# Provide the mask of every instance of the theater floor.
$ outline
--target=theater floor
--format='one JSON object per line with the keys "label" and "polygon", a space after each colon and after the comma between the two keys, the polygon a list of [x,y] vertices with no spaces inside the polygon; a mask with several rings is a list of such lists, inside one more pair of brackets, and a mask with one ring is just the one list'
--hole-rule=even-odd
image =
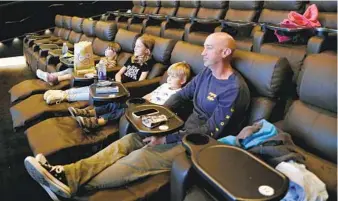
{"label": "theater floor", "polygon": [[[12,86],[26,79],[30,79],[34,77],[30,70],[23,64],[19,65],[13,65],[9,67],[0,66],[0,141],[0,200],[5,201],[21,201],[25,200],[44,201],[51,200],[45,192],[26,172],[23,161],[26,156],[32,154],[23,131],[15,133],[12,128],[12,122],[9,110],[10,106],[10,97],[8,91]],[[0,60],[0,64],[4,64],[4,62]]]}

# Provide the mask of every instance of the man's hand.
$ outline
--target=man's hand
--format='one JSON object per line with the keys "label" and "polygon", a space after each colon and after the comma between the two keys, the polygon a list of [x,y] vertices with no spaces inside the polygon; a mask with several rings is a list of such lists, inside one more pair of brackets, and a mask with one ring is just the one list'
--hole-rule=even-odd
{"label": "man's hand", "polygon": [[149,136],[151,137],[145,137],[147,138],[143,139],[143,142],[148,143],[146,146],[151,146],[151,147],[156,145],[165,144],[166,142],[166,138],[165,136],[161,137]]}

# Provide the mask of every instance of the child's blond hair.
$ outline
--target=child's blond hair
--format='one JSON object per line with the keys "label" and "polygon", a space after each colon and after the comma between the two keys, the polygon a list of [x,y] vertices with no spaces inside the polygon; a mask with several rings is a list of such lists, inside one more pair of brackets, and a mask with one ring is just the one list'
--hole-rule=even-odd
{"label": "child's blond hair", "polygon": [[189,64],[183,61],[184,62],[178,62],[171,65],[168,69],[168,75],[171,75],[179,77],[182,79],[185,79],[186,82],[190,77],[190,75],[191,73]]}
{"label": "child's blond hair", "polygon": [[144,35],[140,37],[136,40],[140,40],[144,46],[148,49],[149,49],[150,53],[151,54],[147,55],[136,57],[133,55],[131,58],[132,63],[138,63],[142,65],[152,57],[152,55],[151,53],[154,47],[155,43],[155,41],[151,36],[147,35]]}

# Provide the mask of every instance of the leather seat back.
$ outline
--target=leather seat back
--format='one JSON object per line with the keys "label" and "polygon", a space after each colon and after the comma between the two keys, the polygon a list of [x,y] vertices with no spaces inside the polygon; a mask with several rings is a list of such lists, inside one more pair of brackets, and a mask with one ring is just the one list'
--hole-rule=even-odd
{"label": "leather seat back", "polygon": [[220,19],[224,18],[226,11],[228,8],[228,1],[201,1],[200,3],[200,7],[196,16],[196,18],[205,19]]}
{"label": "leather seat back", "polygon": [[124,66],[125,63],[133,54],[134,49],[137,38],[141,35],[138,33],[133,32],[123,29],[119,29],[117,33],[114,41],[120,45],[121,47],[121,51],[119,55],[118,54],[117,62],[119,66]]}
{"label": "leather seat back", "polygon": [[83,18],[75,17],[76,16],[72,17],[72,30],[68,39],[69,42],[73,44],[79,42],[80,38],[81,40],[82,32],[82,24],[84,19]]}
{"label": "leather seat back", "polygon": [[150,1],[145,1],[145,4],[146,6],[143,12],[143,14],[157,14],[159,10],[161,3],[159,0],[154,0]]}
{"label": "leather seat back", "polygon": [[81,36],[80,41],[84,41],[93,42],[93,41],[95,38],[95,26],[97,22],[97,21],[90,20],[88,19],[84,19],[82,25],[82,29],[84,34]]}
{"label": "leather seat back", "polygon": [[139,1],[133,0],[133,6],[131,10],[132,13],[136,13],[138,14],[143,13],[143,12],[145,8],[144,5],[145,7],[145,2],[142,0],[143,1]]}
{"label": "leather seat back", "polygon": [[291,11],[295,11],[302,14],[304,11],[305,6],[305,2],[301,1],[294,0],[290,1],[265,1],[263,7],[263,9],[260,15],[258,22],[263,22],[275,24],[278,24],[288,17],[289,12]]}
{"label": "leather seat back", "polygon": [[230,1],[229,4],[229,8],[224,19],[226,20],[235,21],[243,21],[250,22],[255,21],[258,13],[259,13],[259,9],[262,4],[262,2],[260,1]]}
{"label": "leather seat back", "polygon": [[55,18],[55,24],[54,33],[53,31],[54,36],[60,37],[58,36],[60,36],[63,25],[63,16],[61,15],[56,15]]}
{"label": "leather seat back", "polygon": [[72,17],[68,16],[63,16],[63,27],[64,27],[61,31],[60,35],[61,39],[66,40],[68,40],[72,27]]}
{"label": "leather seat back", "polygon": [[232,65],[237,71],[241,73],[247,84],[250,90],[251,102],[248,115],[247,124],[251,125],[252,123],[264,118],[265,119],[269,120],[273,112],[277,102],[281,94],[281,90],[283,86],[291,80],[291,69],[288,62],[285,58],[282,58],[274,56],[264,55],[252,52],[244,51],[240,50],[236,50],[233,56]]}
{"label": "leather seat back", "polygon": [[161,1],[161,6],[158,12],[158,14],[163,15],[174,16],[176,14],[178,7],[179,3],[178,0],[173,0],[171,1]]}
{"label": "leather seat back", "polygon": [[93,53],[96,55],[100,56],[104,56],[105,55],[105,51],[109,44],[115,36],[116,33],[115,24],[114,22],[104,21],[98,21],[95,26],[95,33],[96,37],[93,42]]}
{"label": "leather seat back", "polygon": [[293,102],[286,115],[283,125],[283,130],[291,134],[296,144],[322,158],[337,163],[337,79],[337,55],[321,54],[312,54],[305,59],[304,64],[299,76],[297,86],[297,92],[299,96],[299,100]]}
{"label": "leather seat back", "polygon": [[193,1],[180,1],[178,9],[176,13],[176,17],[180,17],[187,18],[195,17],[197,13],[198,9],[200,5],[200,1],[195,1],[195,0]]}
{"label": "leather seat back", "polygon": [[169,66],[171,53],[176,43],[176,40],[171,39],[167,39],[147,34],[144,34],[154,39],[155,43],[152,51],[153,59],[157,62],[152,68],[147,77],[147,79],[150,79],[163,75]]}

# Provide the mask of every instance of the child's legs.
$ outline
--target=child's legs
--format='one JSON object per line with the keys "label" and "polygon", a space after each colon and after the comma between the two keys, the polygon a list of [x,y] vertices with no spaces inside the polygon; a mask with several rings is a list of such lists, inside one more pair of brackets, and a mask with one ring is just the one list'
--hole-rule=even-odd
{"label": "child's legs", "polygon": [[89,86],[85,86],[87,87],[73,88],[71,88],[65,91],[68,95],[75,94],[84,93],[88,93],[89,95]]}
{"label": "child's legs", "polygon": [[102,106],[96,107],[95,108],[96,116],[99,117],[99,116],[105,119],[106,121],[110,120],[114,120],[119,118],[123,115],[125,110],[123,105],[119,103],[110,103]]}

